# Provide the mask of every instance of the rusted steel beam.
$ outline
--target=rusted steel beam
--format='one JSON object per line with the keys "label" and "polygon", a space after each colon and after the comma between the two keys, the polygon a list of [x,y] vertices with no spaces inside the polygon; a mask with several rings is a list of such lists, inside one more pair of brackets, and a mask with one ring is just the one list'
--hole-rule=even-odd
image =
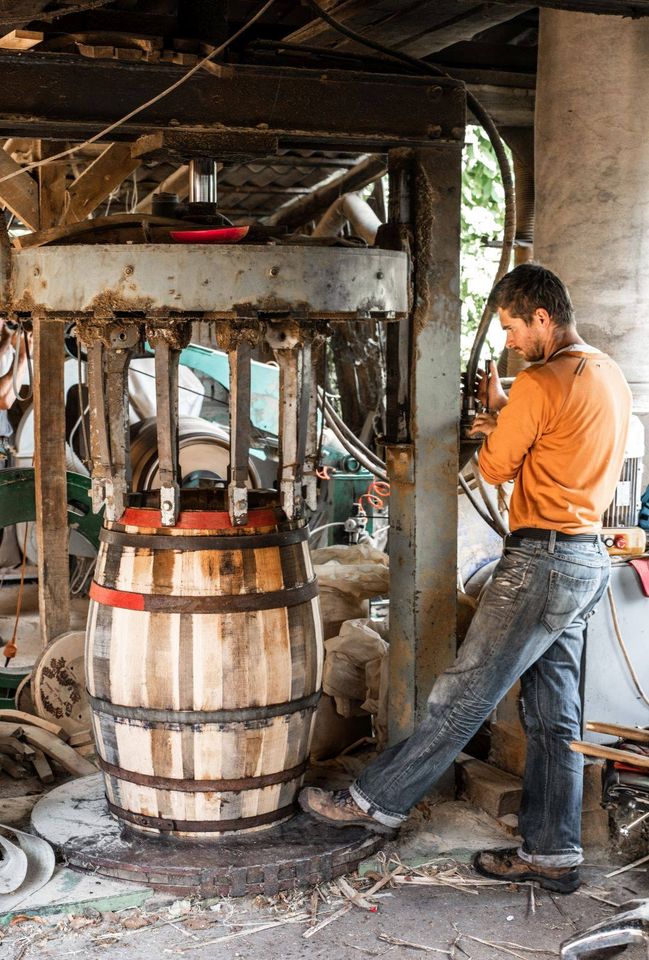
{"label": "rusted steel beam", "polygon": [[[390,673],[389,730],[391,743],[405,738],[425,712],[428,694],[435,678],[453,661],[455,653],[457,524],[457,491],[459,399],[455,372],[460,370],[459,233],[460,224],[461,146],[452,151],[435,148],[391,153],[392,185],[401,184],[402,198],[391,196],[391,214],[400,218],[392,227],[395,244],[400,235],[413,256],[413,309],[408,319],[407,341],[391,360],[398,368],[388,380],[396,395],[387,398],[395,412],[388,422],[397,433],[388,438],[387,461],[391,488],[390,511]],[[408,383],[402,383],[405,365]]]}
{"label": "rusted steel beam", "polygon": [[[269,153],[280,147],[314,144],[377,152],[406,141],[426,144],[433,140],[453,140],[462,135],[465,111],[464,87],[456,81],[426,77],[358,73],[354,71],[328,71],[242,66],[220,68],[220,75],[197,73],[191,80],[111,134],[111,138],[128,139],[157,130],[165,130],[165,143],[180,154],[232,155]],[[11,136],[28,130],[30,136],[79,139],[129,112],[176,80],[184,72],[177,67],[160,64],[84,59],[79,57],[31,52],[26,58],[11,52],[0,53],[0,130]]]}

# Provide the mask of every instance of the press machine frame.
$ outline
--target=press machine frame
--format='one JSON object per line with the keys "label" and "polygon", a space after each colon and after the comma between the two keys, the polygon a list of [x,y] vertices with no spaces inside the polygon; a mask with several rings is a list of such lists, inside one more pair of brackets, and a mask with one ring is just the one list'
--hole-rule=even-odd
{"label": "press machine frame", "polygon": [[[121,127],[116,135],[129,140],[148,130],[135,145],[184,159],[206,155],[225,160],[272,156],[279,148],[300,147],[386,153],[390,185],[389,219],[377,237],[377,247],[407,254],[410,267],[406,316],[388,325],[387,460],[391,489],[390,512],[390,738],[394,743],[409,734],[424,710],[432,681],[455,657],[460,338],[459,263],[462,148],[466,115],[465,88],[457,81],[409,76],[235,66],[192,78],[191,101],[175,94],[155,105],[145,116]],[[41,618],[46,641],[66,629],[67,537],[62,412],[63,325],[76,311],[48,309],[48,277],[40,272],[35,251],[2,251],[0,313],[15,319],[32,318],[35,337],[36,476]],[[124,112],[162,82],[169,69],[158,65],[120,65],[75,60],[76,83],[65,83],[65,118],[59,100],[54,108],[38,70],[65,75],[66,57],[43,58],[33,55],[19,63],[20,80],[0,93],[0,128],[9,134],[79,139],[107,118],[106,90]],[[104,437],[121,430],[126,356],[135,343],[124,316],[137,308],[109,297],[98,299],[81,321],[81,331],[89,340],[90,393],[101,403],[96,372],[105,349],[110,371]],[[190,316],[156,310],[144,302],[139,318],[158,348],[159,400],[170,412],[162,478],[172,513],[177,508],[173,474],[173,404],[168,404],[178,354],[188,334]],[[248,383],[245,376],[248,317],[244,316],[229,346],[239,411],[244,418]],[[117,512],[125,494],[119,477],[106,475],[104,490]],[[139,270],[131,255],[124,264],[123,291]],[[94,432],[93,454],[103,466],[107,459],[102,437]],[[288,509],[293,494],[290,477],[281,477],[280,484]],[[230,482],[241,492],[237,454]],[[82,247],[68,247],[71,271]],[[90,327],[101,328],[101,336],[90,336]],[[306,315],[297,325],[309,329]],[[0,75],[7,58],[0,55]]]}

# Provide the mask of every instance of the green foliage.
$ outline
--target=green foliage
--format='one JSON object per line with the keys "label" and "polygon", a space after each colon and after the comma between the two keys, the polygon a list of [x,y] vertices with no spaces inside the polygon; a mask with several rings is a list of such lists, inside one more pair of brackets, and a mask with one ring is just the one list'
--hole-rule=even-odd
{"label": "green foliage", "polygon": [[[461,253],[460,294],[462,302],[462,358],[466,362],[486,298],[490,292],[500,255],[500,246],[491,245],[501,240],[504,220],[504,195],[497,161],[486,133],[478,126],[467,127],[462,172]],[[497,355],[502,348],[499,330],[492,326],[486,347],[493,356]]]}

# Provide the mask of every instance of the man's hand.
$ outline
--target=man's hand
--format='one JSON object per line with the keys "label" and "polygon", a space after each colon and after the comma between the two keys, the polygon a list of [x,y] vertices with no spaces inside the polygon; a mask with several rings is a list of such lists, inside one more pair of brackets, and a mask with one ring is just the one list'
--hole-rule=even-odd
{"label": "man's hand", "polygon": [[494,431],[497,425],[497,415],[489,413],[481,413],[476,416],[468,433],[469,436],[474,436],[481,434],[487,437]]}
{"label": "man's hand", "polygon": [[508,402],[508,398],[501,384],[496,362],[492,359],[489,364],[489,375],[488,379],[485,372],[480,371],[477,376],[476,389],[476,396],[483,406],[490,411],[497,412],[505,406]]}

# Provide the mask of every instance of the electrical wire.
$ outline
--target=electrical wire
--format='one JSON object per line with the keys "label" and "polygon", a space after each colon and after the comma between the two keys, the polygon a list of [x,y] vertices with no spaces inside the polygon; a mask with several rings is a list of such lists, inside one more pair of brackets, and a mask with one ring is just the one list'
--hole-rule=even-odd
{"label": "electrical wire", "polygon": [[115,130],[151,106],[157,103],[181,86],[203,67],[221,53],[265,14],[276,0],[269,0],[241,27],[221,44],[187,71],[183,76],[152,98],[132,110],[82,143],[43,159],[22,166],[17,170],[0,178],[0,184],[26,172],[39,168],[60,159],[71,156],[87,146],[105,138]]}
{"label": "electrical wire", "polygon": [[328,399],[324,390],[318,390],[320,406],[324,406],[324,410],[335,423],[338,427],[348,438],[350,443],[361,451],[366,458],[374,462],[375,466],[381,470],[385,470],[385,463],[364,444],[351,430],[337,413]]}
{"label": "electrical wire", "polygon": [[387,482],[388,478],[387,473],[385,469],[381,470],[359,450],[350,441],[341,431],[330,417],[325,408],[325,417],[330,428],[341,444],[362,466],[380,480]]}
{"label": "electrical wire", "polygon": [[[501,256],[494,280],[493,287],[499,281],[509,268],[516,230],[516,213],[514,180],[506,150],[495,123],[487,111],[471,91],[466,90],[467,103],[475,117],[485,130],[494,150],[500,171],[505,197],[505,213]],[[452,79],[442,68],[367,38],[347,27],[322,8],[317,0],[303,0],[317,16],[338,32],[357,43],[405,63],[419,71]],[[493,310],[489,297],[485,304],[475,337],[467,367],[467,384],[471,385],[475,382],[480,353],[485,340],[493,314]]]}
{"label": "electrical wire", "polygon": [[610,583],[607,588],[607,592],[611,613],[614,631],[631,677],[636,688],[641,698],[648,707],[649,705],[649,699],[642,686],[639,678],[630,657],[630,655],[622,634],[617,613],[617,609],[612,589]]}

